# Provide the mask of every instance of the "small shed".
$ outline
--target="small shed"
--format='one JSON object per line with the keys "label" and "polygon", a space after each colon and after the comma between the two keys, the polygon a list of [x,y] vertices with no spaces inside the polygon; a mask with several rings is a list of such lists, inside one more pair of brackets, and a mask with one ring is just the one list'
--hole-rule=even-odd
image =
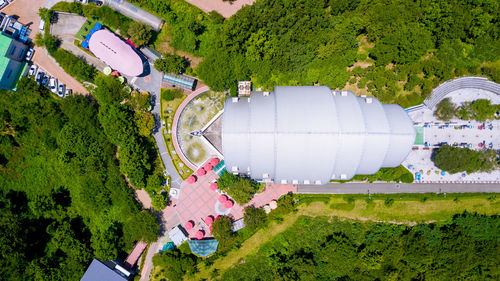
{"label": "small shed", "polygon": [[171,230],[170,230],[168,234],[173,243],[177,246],[178,246],[187,240],[187,233],[185,233],[185,231],[178,226],[176,226],[176,227]]}

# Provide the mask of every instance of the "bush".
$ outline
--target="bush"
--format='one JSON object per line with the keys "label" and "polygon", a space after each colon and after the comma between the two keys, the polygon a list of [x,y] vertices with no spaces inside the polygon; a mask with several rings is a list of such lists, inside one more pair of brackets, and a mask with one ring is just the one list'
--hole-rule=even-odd
{"label": "bush", "polygon": [[148,45],[152,37],[153,33],[153,31],[151,27],[147,25],[141,23],[135,22],[133,22],[129,24],[128,28],[128,32],[127,32],[130,37],[131,41],[138,47],[145,45]]}
{"label": "bush", "polygon": [[434,116],[440,120],[447,121],[451,120],[455,115],[456,113],[456,107],[454,103],[449,99],[451,98],[445,98],[438,104],[435,111],[434,112]]}
{"label": "bush", "polygon": [[257,208],[253,205],[251,206],[245,208],[244,218],[245,226],[251,229],[251,230],[255,230],[266,224],[267,219],[267,216],[263,208]]}
{"label": "bush", "polygon": [[175,73],[175,74],[184,72],[188,65],[188,61],[183,57],[176,55],[169,54],[165,54],[164,53],[163,58],[155,60],[154,65],[155,68],[159,71],[160,71],[168,73]]}
{"label": "bush", "polygon": [[164,89],[162,87],[161,94],[161,99],[165,101],[171,101],[175,99],[176,98],[180,98],[183,96],[182,92],[179,91],[181,90],[175,89],[176,90]]}
{"label": "bush", "polygon": [[241,205],[248,203],[252,199],[253,195],[257,192],[259,188],[259,184],[249,178],[245,177],[240,177],[227,172],[225,172],[218,180],[217,182],[220,189],[227,192],[233,199]]}
{"label": "bush", "polygon": [[[77,79],[81,81],[86,81],[93,82],[95,77],[97,74],[97,70],[91,65],[87,64],[84,60],[61,48],[54,50],[48,44],[48,38],[53,37],[52,36],[45,38],[45,44],[51,55],[66,72]],[[52,42],[52,40],[49,41]]]}
{"label": "bush", "polygon": [[232,230],[232,224],[231,220],[227,217],[220,217],[212,223],[212,230],[211,232],[213,236],[219,243],[218,250],[223,251],[228,249],[234,246],[236,242],[236,237]]}
{"label": "bush", "polygon": [[186,274],[190,274],[195,273],[197,269],[196,264],[198,259],[195,255],[191,254],[186,254],[177,249],[173,250],[167,251],[154,255],[153,257],[153,264],[155,267],[159,267],[163,269],[159,274],[161,276],[173,281],[182,280]]}

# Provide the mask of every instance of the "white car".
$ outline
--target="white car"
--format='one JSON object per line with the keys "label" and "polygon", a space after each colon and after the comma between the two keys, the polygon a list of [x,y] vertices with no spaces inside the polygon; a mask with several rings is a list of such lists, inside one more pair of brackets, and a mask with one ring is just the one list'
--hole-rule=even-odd
{"label": "white car", "polygon": [[68,96],[72,94],[72,90],[71,89],[67,89],[67,87],[65,91],[65,96]]}
{"label": "white car", "polygon": [[37,70],[37,66],[33,64],[33,66],[32,64],[29,70],[29,76],[31,76],[35,75],[35,74]]}
{"label": "white car", "polygon": [[30,61],[33,55],[34,51],[31,47],[27,52],[26,55],[26,61]]}
{"label": "white car", "polygon": [[53,77],[51,77],[49,83],[49,87],[51,92],[56,93],[57,93],[57,79]]}
{"label": "white car", "polygon": [[61,83],[60,85],[59,83],[58,91],[57,93],[60,98],[61,96],[61,98],[65,96],[64,94],[65,92],[65,85]]}
{"label": "white car", "polygon": [[45,21],[44,20],[40,20],[39,29],[42,33],[44,30],[45,25]]}
{"label": "white car", "polygon": [[7,5],[9,3],[5,0],[0,0],[0,9]]}

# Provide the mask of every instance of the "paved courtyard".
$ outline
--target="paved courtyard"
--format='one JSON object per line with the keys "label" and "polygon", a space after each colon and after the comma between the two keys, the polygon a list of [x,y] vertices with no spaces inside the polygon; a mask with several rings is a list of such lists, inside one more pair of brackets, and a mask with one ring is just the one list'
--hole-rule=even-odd
{"label": "paved courtyard", "polygon": [[[433,116],[433,111],[425,106],[408,113],[417,126],[422,128],[423,134],[423,145],[415,146],[414,149],[403,163],[415,176],[415,182],[420,183],[440,183],[444,182],[459,183],[500,183],[500,170],[496,170],[490,173],[458,173],[454,174],[444,173],[436,167],[431,159],[432,151],[436,148],[445,143],[451,145],[470,148],[475,150],[488,149],[500,150],[500,120],[494,120],[487,122],[469,121],[457,119],[453,119],[448,122],[444,122],[437,119]],[[495,93],[479,89],[460,89],[445,95],[458,105],[468,101],[480,99],[487,99],[491,100],[492,104],[500,104],[500,95]]]}
{"label": "paved courtyard", "polygon": [[[218,190],[214,191],[210,189],[210,184],[218,179],[218,175],[213,171],[209,171],[206,175],[198,177],[196,183],[190,184],[186,181],[182,182],[178,199],[172,198],[172,202],[163,212],[163,218],[166,222],[166,231],[180,224],[183,225],[188,221],[194,221],[194,227],[188,232],[191,239],[198,230],[203,229],[208,237],[211,236],[209,227],[203,221],[207,216],[211,216],[215,217],[219,215],[231,217],[234,221],[243,218],[244,207],[238,204],[231,199],[235,204],[229,209],[222,207],[218,200],[219,196],[223,193]],[[253,199],[245,206],[253,205],[257,207],[261,207],[268,204],[273,200],[277,200],[281,196],[290,192],[296,192],[296,188],[291,185],[267,184],[264,192],[255,195]]]}

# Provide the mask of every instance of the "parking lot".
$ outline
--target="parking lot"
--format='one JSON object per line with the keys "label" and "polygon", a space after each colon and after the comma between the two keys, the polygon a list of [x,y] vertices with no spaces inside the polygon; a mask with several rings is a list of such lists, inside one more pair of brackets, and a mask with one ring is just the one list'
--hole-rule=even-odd
{"label": "parking lot", "polygon": [[58,79],[41,67],[35,64],[31,64],[28,71],[28,77],[33,79],[38,83],[36,84],[42,85],[49,89],[53,93],[57,95],[62,98],[72,94],[72,89],[67,88],[64,83],[58,81]]}

